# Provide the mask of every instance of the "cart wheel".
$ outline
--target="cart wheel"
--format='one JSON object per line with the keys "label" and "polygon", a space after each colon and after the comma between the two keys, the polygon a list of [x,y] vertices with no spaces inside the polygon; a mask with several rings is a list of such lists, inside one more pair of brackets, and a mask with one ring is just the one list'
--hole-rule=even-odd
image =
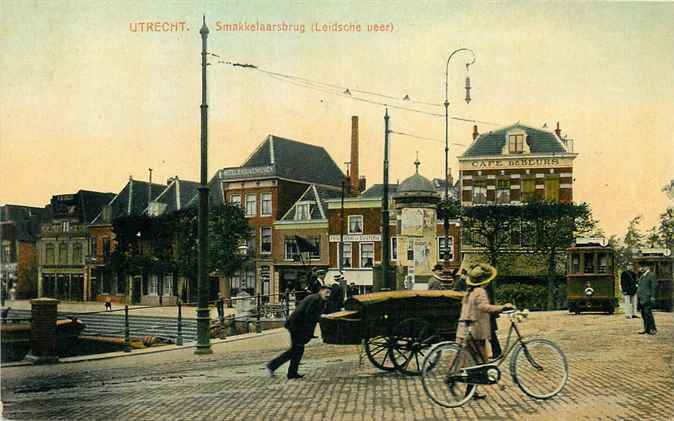
{"label": "cart wheel", "polygon": [[378,369],[386,371],[394,371],[396,368],[391,358],[391,338],[384,336],[375,336],[377,337],[367,338],[363,340],[365,351],[370,362]]}
{"label": "cart wheel", "polygon": [[402,321],[393,329],[392,340],[391,355],[395,368],[405,375],[420,375],[422,367],[423,361],[431,344],[432,329],[430,323],[423,319],[417,318],[410,318]]}

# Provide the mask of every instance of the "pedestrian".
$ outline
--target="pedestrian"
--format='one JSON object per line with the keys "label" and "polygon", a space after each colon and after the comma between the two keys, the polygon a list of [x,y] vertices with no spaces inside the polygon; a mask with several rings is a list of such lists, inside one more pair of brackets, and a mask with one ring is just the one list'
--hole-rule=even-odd
{"label": "pedestrian", "polygon": [[323,280],[325,276],[325,271],[318,270],[317,268],[313,268],[309,276],[308,288],[311,294],[317,293],[323,283]]}
{"label": "pedestrian", "polygon": [[621,272],[621,290],[623,297],[623,310],[626,318],[639,318],[636,314],[638,306],[637,303],[637,274],[634,272],[632,264],[628,264],[625,271]]}
{"label": "pedestrian", "polygon": [[460,274],[454,283],[453,288],[451,288],[455,291],[459,291],[461,292],[466,291],[466,284],[467,272],[465,268],[461,269]]}
{"label": "pedestrian", "polygon": [[330,287],[331,292],[330,297],[328,301],[328,313],[336,312],[341,310],[343,306],[344,297],[344,293],[341,285],[344,281],[344,276],[339,272],[334,278],[334,283]]}
{"label": "pedestrian", "polygon": [[[467,271],[466,285],[468,289],[463,298],[456,336],[457,340],[461,343],[465,340],[466,334],[470,331],[473,344],[479,353],[476,357],[483,361],[475,361],[479,364],[486,362],[488,358],[486,347],[486,342],[491,339],[492,333],[490,314],[500,312],[513,306],[509,303],[502,305],[491,305],[485,288],[496,276],[497,272],[495,268],[485,263],[481,263],[474,266]],[[481,399],[486,396],[474,393],[474,399]]]}
{"label": "pedestrian", "polygon": [[641,310],[644,326],[644,330],[638,333],[641,334],[646,334],[655,335],[657,331],[654,319],[652,312],[652,308],[655,303],[656,281],[655,275],[652,270],[651,266],[647,264],[648,265],[643,266],[644,270],[638,281],[637,293],[637,297]]}
{"label": "pedestrian", "polygon": [[108,295],[105,300],[105,310],[108,311],[112,311],[112,304],[111,297]]}
{"label": "pedestrian", "polygon": [[224,299],[221,293],[218,290],[216,304],[218,316],[219,321],[220,320],[224,318]]}
{"label": "pedestrian", "polygon": [[326,302],[330,296],[331,292],[330,288],[321,285],[318,292],[305,298],[301,302],[287,320],[285,326],[288,330],[290,335],[291,345],[290,349],[281,354],[265,365],[271,377],[275,377],[274,371],[289,360],[290,363],[287,374],[287,379],[299,379],[305,376],[298,373],[299,365],[304,352],[304,347],[314,336],[315,327],[326,308]]}

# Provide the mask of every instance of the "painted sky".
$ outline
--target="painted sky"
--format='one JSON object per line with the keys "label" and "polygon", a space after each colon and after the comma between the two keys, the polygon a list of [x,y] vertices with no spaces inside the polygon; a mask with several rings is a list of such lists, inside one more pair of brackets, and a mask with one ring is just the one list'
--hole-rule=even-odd
{"label": "painted sky", "polygon": [[[457,56],[450,65],[450,114],[506,125],[519,121],[536,127],[560,121],[563,133],[575,140],[575,200],[588,202],[608,234],[623,234],[628,220],[643,213],[647,229],[670,202],[660,188],[674,176],[674,33],[674,3],[451,3],[435,1],[407,2],[251,2],[245,1],[103,2],[52,2],[4,0],[0,6],[0,202],[43,206],[52,196],[84,189],[119,192],[130,175],[145,180],[151,167],[154,180],[176,176],[197,181],[199,172],[200,38],[198,32],[204,12],[210,29],[209,50],[226,60],[254,64],[268,70],[402,98],[405,94],[418,101],[442,103],[444,96],[444,65],[450,51],[460,47],[472,48],[478,60],[470,69],[473,102],[464,104],[465,56]],[[214,56],[209,71],[209,174],[222,167],[239,165],[268,133],[324,146],[340,165],[349,158],[350,115],[360,115],[362,171],[370,184],[382,181],[383,108],[280,81],[255,71],[219,65]],[[391,180],[402,179],[412,174],[415,151],[419,152],[422,173],[428,177],[443,176],[443,143],[393,135],[391,157]],[[444,139],[444,119],[395,109],[390,111],[392,129],[434,139]],[[216,31],[218,23],[305,24],[305,33],[234,32]],[[131,32],[130,23],[185,21],[189,32]],[[312,33],[312,24],[361,24],[360,33]],[[450,122],[450,141],[469,144],[472,123]],[[393,23],[393,33],[369,33],[367,24]],[[454,167],[465,147],[451,146],[449,166]],[[415,108],[441,113],[442,109],[416,103]],[[499,127],[480,124],[480,132]]]}

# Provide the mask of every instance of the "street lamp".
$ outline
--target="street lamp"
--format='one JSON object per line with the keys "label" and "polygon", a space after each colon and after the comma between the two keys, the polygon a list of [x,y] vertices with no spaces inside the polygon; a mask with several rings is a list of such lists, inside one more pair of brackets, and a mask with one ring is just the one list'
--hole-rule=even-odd
{"label": "street lamp", "polygon": [[[448,70],[449,64],[454,55],[461,52],[468,52],[472,55],[472,60],[466,63],[466,70],[468,71],[470,65],[474,64],[476,60],[474,52],[470,49],[466,48],[460,48],[453,51],[449,56],[446,63],[445,78],[445,99],[444,103],[445,113],[445,177],[444,201],[447,206],[449,202],[448,186],[449,182],[448,171],[448,138],[449,122],[448,109],[449,105],[448,96]],[[445,267],[449,266],[449,254],[448,256],[449,246],[448,240],[449,234],[449,220],[448,209],[445,209],[444,216],[444,249],[443,256]],[[465,86],[466,94],[465,99],[466,103],[470,103],[471,100],[470,93],[471,86],[469,77],[466,77]]]}

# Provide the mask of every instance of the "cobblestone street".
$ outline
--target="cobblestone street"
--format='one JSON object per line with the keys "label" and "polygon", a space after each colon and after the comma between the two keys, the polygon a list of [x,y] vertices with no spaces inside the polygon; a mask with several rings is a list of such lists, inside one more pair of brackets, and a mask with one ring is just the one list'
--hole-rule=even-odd
{"label": "cobblestone street", "polygon": [[[189,349],[121,358],[46,366],[7,367],[2,369],[2,396],[4,417],[9,419],[54,420],[236,420],[370,420],[374,419],[423,420],[445,419],[492,420],[552,419],[557,420],[597,419],[608,420],[669,420],[674,413],[672,369],[673,323],[672,313],[656,313],[658,336],[638,335],[642,320],[627,320],[621,315],[571,315],[564,312],[533,313],[521,327],[526,337],[543,336],[558,342],[569,360],[571,377],[567,387],[556,397],[547,401],[531,400],[513,384],[508,373],[504,373],[502,386],[481,387],[488,399],[471,402],[456,410],[436,406],[425,395],[420,378],[380,372],[370,365],[366,357],[360,362],[358,346],[326,346],[316,339],[308,346],[300,371],[307,375],[303,380],[287,381],[283,366],[275,379],[268,377],[263,364],[284,348],[289,340],[284,330],[257,338],[215,345],[213,356],[198,357]],[[500,318],[502,342],[507,331],[507,319]]]}

